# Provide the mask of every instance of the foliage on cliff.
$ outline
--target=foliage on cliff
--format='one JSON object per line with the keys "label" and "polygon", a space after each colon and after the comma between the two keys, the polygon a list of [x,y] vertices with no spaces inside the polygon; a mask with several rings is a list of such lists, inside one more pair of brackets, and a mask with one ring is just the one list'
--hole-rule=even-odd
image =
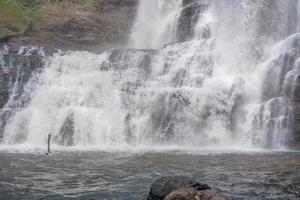
{"label": "foliage on cliff", "polygon": [[[134,10],[132,5],[115,4],[113,0],[26,0],[0,0],[0,42],[7,41],[13,38],[18,38],[29,43],[43,43],[58,44],[62,43],[66,46],[81,44],[89,45],[97,43],[107,43],[120,40],[128,31],[129,23],[133,20]],[[121,2],[135,2],[132,0],[124,0]]]}
{"label": "foliage on cliff", "polygon": [[32,8],[27,8],[23,7],[23,5],[15,1],[4,0],[0,0],[0,39],[2,39],[19,34],[20,34],[24,33],[27,27],[28,22],[32,20],[33,18],[32,12]]}

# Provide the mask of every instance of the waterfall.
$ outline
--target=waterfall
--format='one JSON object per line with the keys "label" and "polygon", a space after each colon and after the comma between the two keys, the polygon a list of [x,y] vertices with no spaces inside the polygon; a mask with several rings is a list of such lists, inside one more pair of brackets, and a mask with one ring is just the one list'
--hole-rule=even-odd
{"label": "waterfall", "polygon": [[36,74],[37,78],[30,79],[25,85],[31,85],[30,98],[24,106],[15,110],[7,119],[3,132],[2,143],[6,145],[24,144],[29,145],[45,145],[48,134],[52,135],[54,145],[62,146],[93,146],[101,148],[126,146],[133,147],[168,147],[189,148],[280,149],[292,147],[299,136],[299,101],[300,70],[299,66],[300,38],[298,33],[299,5],[298,0],[179,0],[141,0],[138,9],[138,13],[128,43],[128,49],[117,49],[105,52],[98,55],[86,52],[71,51],[50,56],[41,73]]}
{"label": "waterfall", "polygon": [[129,46],[136,48],[158,48],[164,45],[175,41],[176,37],[175,33],[176,31],[177,21],[181,8],[181,0],[172,1],[166,0],[140,0],[138,12],[136,21],[133,28],[132,33],[129,40]]}

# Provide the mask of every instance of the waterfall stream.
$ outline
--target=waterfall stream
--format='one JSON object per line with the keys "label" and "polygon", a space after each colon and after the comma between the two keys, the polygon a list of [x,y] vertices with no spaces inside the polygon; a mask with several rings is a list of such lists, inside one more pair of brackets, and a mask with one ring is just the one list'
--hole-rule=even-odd
{"label": "waterfall stream", "polygon": [[[19,97],[13,105],[19,102],[26,102],[17,108],[8,102],[5,108],[11,107],[9,115],[7,109],[2,109],[1,114],[7,121],[3,129],[2,145],[45,146],[48,134],[52,134],[53,144],[57,146],[105,147],[161,147],[192,148],[247,149],[272,149],[279,150],[288,148],[294,143],[297,132],[295,113],[298,113],[297,94],[299,86],[300,60],[299,9],[299,0],[151,0],[140,0],[136,20],[130,36],[127,49],[117,49],[99,54],[93,54],[88,52],[70,51],[47,57],[42,72],[33,74],[27,83],[27,95]],[[0,55],[0,64],[5,61]]]}

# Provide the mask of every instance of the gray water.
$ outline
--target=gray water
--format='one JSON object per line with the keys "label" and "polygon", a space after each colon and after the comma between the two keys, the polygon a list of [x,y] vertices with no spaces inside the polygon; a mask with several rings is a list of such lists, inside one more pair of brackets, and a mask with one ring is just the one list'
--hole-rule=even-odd
{"label": "gray water", "polygon": [[232,153],[213,153],[201,152],[201,154],[175,151],[167,152],[156,152],[132,153],[116,152],[112,153],[102,152],[91,152],[67,151],[55,152],[50,156],[45,156],[43,152],[22,154],[2,151],[0,155],[0,200],[13,199],[87,199],[93,198],[102,200],[106,199],[137,200],[146,199],[148,192],[153,181],[161,176],[178,175],[190,176],[199,181],[210,185],[216,192],[242,199],[260,200],[299,199],[300,183],[300,153],[296,152]]}

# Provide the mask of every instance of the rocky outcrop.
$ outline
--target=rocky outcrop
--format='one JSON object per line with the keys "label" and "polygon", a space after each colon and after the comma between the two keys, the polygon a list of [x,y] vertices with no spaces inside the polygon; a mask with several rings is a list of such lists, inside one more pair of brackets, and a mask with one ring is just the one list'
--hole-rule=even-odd
{"label": "rocky outcrop", "polygon": [[6,104],[9,97],[13,95],[13,100],[18,99],[24,92],[24,86],[32,76],[34,73],[38,73],[41,69],[44,64],[43,58],[52,54],[57,51],[53,49],[47,49],[42,47],[28,46],[17,49],[13,47],[2,46],[1,48],[7,50],[0,53],[0,94],[1,92],[0,109]]}
{"label": "rocky outcrop", "polygon": [[[42,16],[36,21],[29,23],[30,27],[23,34],[19,34],[2,40],[2,43],[19,45],[37,44],[41,46],[45,46],[67,50],[86,50],[98,52],[119,46],[126,43],[132,25],[134,21],[138,0],[95,0],[94,4],[87,8],[80,7],[83,2],[71,4],[69,0],[70,5],[66,8],[60,7],[60,3],[52,8],[46,8],[45,12],[41,9]],[[37,9],[42,6],[37,5]]]}
{"label": "rocky outcrop", "polygon": [[202,184],[188,177],[180,176],[175,176],[173,177],[163,177],[155,181],[151,187],[149,195],[147,200],[230,200],[233,198],[226,198],[212,192],[210,187],[206,184]]}
{"label": "rocky outcrop", "polygon": [[[106,46],[115,45],[126,42],[128,36],[130,32],[130,28],[134,20],[135,12],[135,4],[132,0],[130,1],[107,1],[103,10],[98,12],[84,13],[78,13],[75,17],[64,20],[60,23],[54,23],[49,26],[51,27],[45,27],[45,29],[50,29],[53,33],[53,39],[55,43],[61,43],[64,48],[81,48],[92,46],[96,46],[100,44]],[[100,47],[101,49],[104,49],[104,47]]]}

